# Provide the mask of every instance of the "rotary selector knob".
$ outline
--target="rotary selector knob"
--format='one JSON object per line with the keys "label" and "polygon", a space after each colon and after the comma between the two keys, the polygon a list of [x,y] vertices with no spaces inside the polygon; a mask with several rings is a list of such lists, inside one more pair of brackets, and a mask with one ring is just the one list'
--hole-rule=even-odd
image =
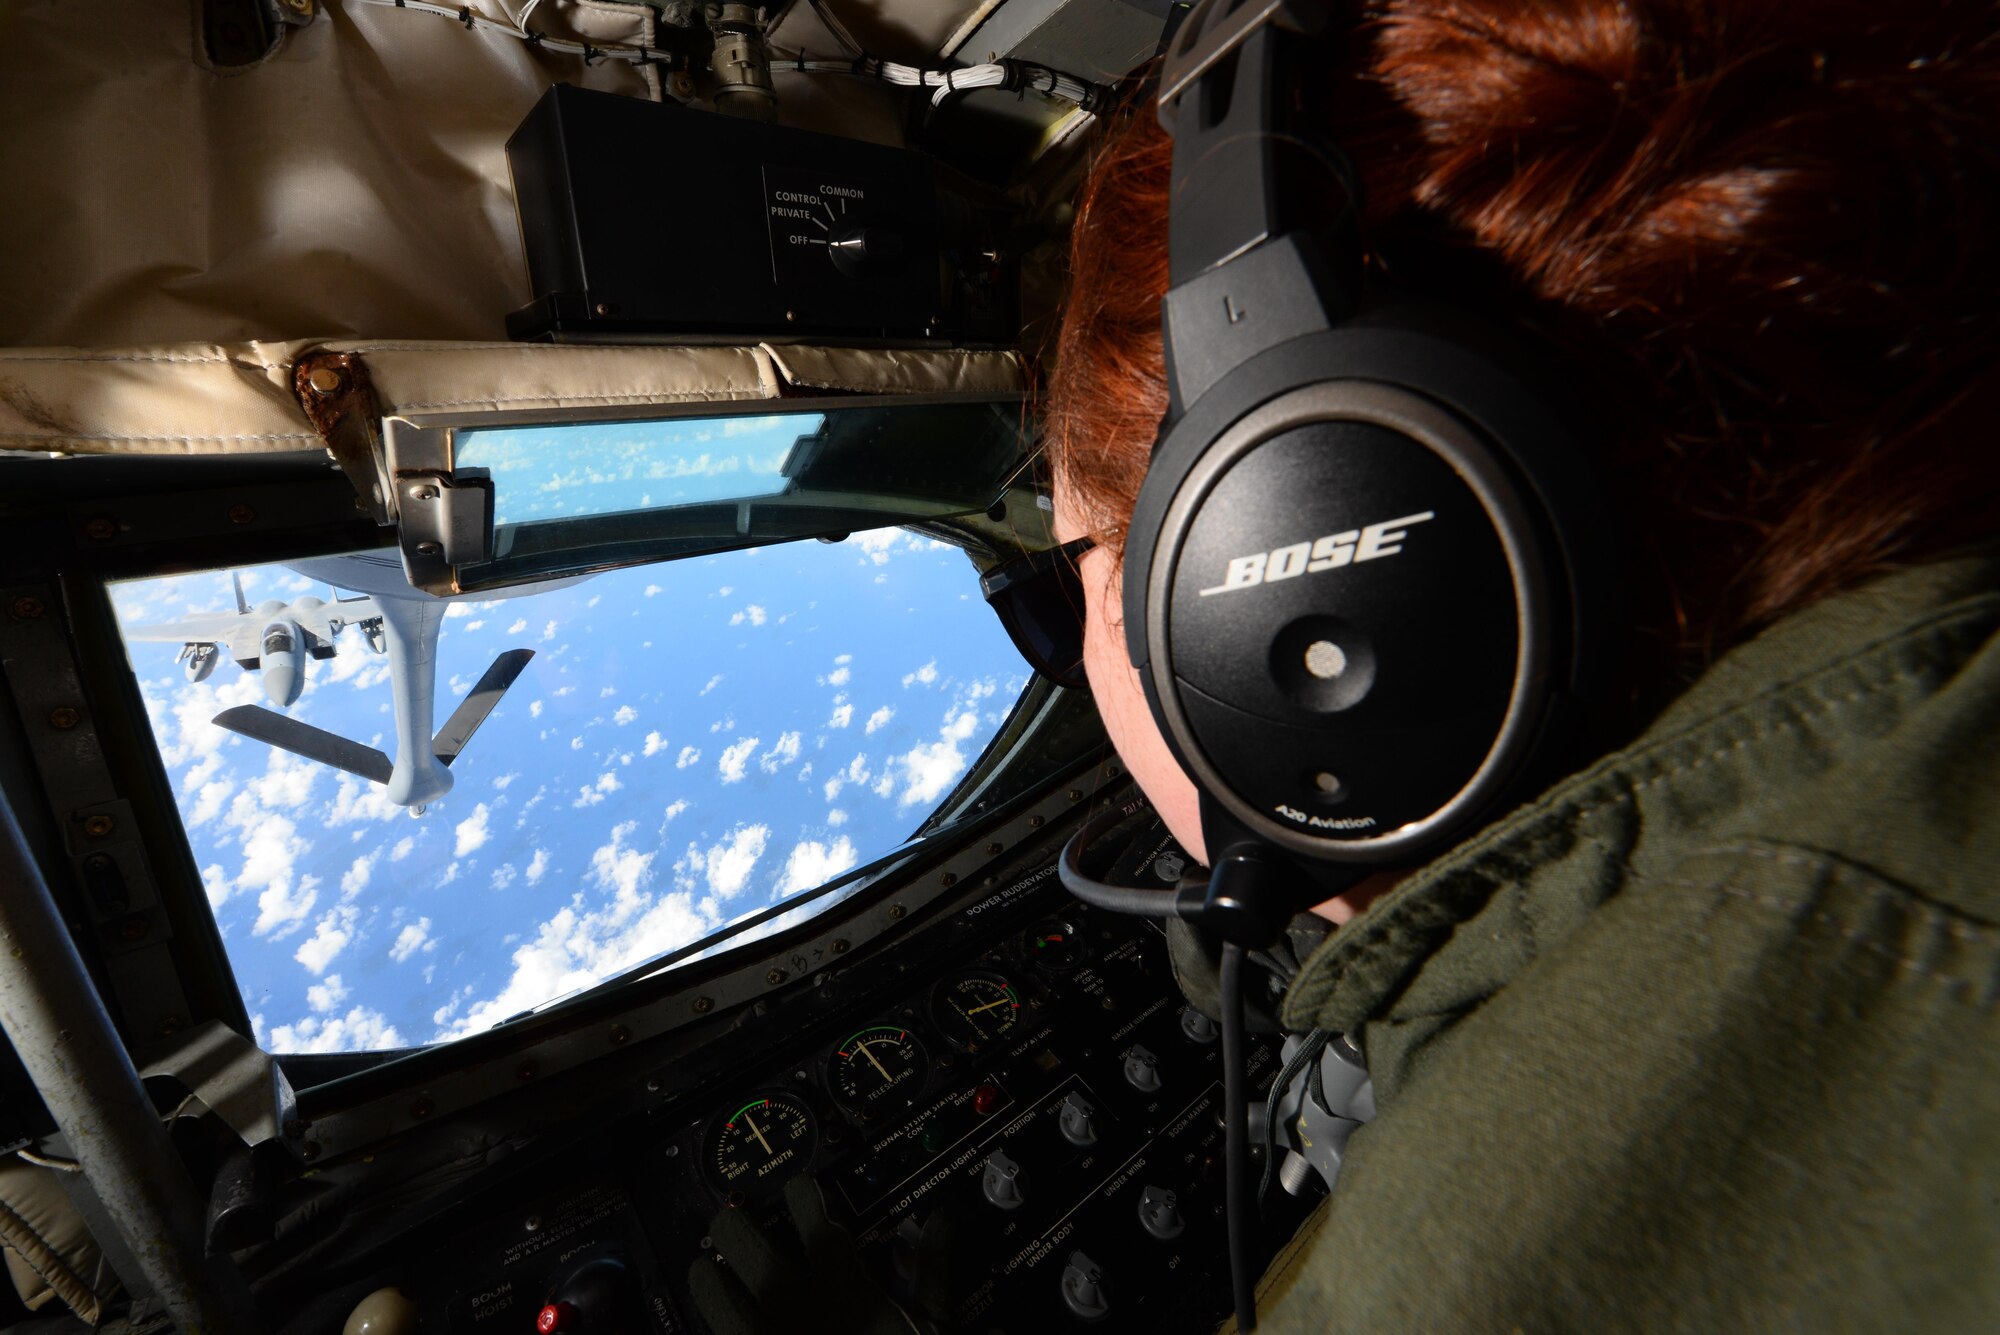
{"label": "rotary selector knob", "polygon": [[1179,1236],[1185,1230],[1185,1220],[1178,1209],[1177,1196],[1173,1192],[1150,1185],[1144,1188],[1138,1203],[1138,1213],[1141,1224],[1150,1235],[1161,1240],[1170,1240]]}
{"label": "rotary selector knob", "polygon": [[1184,1034],[1195,1043],[1206,1044],[1214,1042],[1218,1036],[1218,1027],[1215,1021],[1191,1005],[1183,1008],[1180,1017],[1180,1026]]}
{"label": "rotary selector knob", "polygon": [[835,236],[827,244],[834,267],[850,277],[865,277],[886,272],[894,268],[905,252],[902,234],[879,226],[864,225],[849,228]]}
{"label": "rotary selector knob", "polygon": [[1076,1092],[1072,1091],[1065,1098],[1060,1109],[1058,1123],[1060,1132],[1067,1141],[1079,1147],[1089,1147],[1097,1142],[1098,1134],[1095,1120],[1096,1108]]}
{"label": "rotary selector knob", "polygon": [[1072,1312],[1087,1321],[1098,1321],[1108,1315],[1110,1307],[1101,1268],[1083,1252],[1072,1252],[1061,1278],[1062,1299]]}
{"label": "rotary selector knob", "polygon": [[1157,1057],[1149,1049],[1136,1044],[1126,1054],[1123,1069],[1126,1080],[1133,1088],[1146,1093],[1157,1092],[1161,1086]]}
{"label": "rotary selector knob", "polygon": [[1025,1176],[1020,1167],[1002,1151],[996,1150],[989,1156],[982,1178],[982,1192],[991,1203],[1004,1210],[1017,1209],[1025,1203]]}

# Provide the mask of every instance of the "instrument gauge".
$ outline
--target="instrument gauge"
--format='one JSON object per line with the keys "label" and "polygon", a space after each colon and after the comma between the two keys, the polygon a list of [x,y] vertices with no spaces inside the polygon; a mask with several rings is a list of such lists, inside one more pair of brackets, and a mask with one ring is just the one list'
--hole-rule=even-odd
{"label": "instrument gauge", "polygon": [[905,1026],[886,1024],[865,1028],[849,1036],[829,1058],[829,1080],[833,1093],[844,1104],[857,1112],[870,1113],[902,1107],[922,1089],[930,1066],[923,1046]]}
{"label": "instrument gauge", "polygon": [[940,1027],[954,1043],[970,1052],[975,1052],[1013,1030],[1021,1018],[1022,1004],[1019,994],[1007,979],[995,973],[974,972],[947,979],[938,985],[933,997],[933,1011]]}
{"label": "instrument gauge", "polygon": [[1065,920],[1052,918],[1040,921],[1031,928],[1024,939],[1027,957],[1034,963],[1053,972],[1068,972],[1082,963],[1085,953],[1083,940],[1076,927]]}
{"label": "instrument gauge", "polygon": [[717,1185],[726,1193],[742,1193],[745,1197],[769,1193],[807,1166],[817,1142],[817,1129],[807,1105],[791,1094],[776,1092],[752,1098],[716,1121],[705,1138],[705,1165]]}

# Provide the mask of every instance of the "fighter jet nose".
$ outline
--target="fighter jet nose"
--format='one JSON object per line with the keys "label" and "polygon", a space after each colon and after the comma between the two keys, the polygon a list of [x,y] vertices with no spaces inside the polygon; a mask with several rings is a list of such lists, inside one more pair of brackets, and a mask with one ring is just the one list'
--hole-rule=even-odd
{"label": "fighter jet nose", "polygon": [[304,678],[297,662],[280,659],[268,663],[262,674],[263,686],[268,699],[280,708],[288,708],[298,700],[303,690]]}

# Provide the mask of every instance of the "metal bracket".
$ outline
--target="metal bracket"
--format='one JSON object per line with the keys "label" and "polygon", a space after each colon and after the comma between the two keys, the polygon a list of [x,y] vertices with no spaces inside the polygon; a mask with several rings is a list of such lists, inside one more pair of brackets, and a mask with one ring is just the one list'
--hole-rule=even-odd
{"label": "metal bracket", "polygon": [[494,486],[485,470],[399,472],[396,479],[400,537],[407,567],[412,555],[440,560],[449,567],[489,559],[493,548]]}
{"label": "metal bracket", "polygon": [[139,1073],[143,1079],[167,1075],[177,1080],[251,1147],[282,1138],[296,1150],[296,1139],[287,1137],[286,1128],[296,1121],[296,1096],[274,1057],[219,1020],[204,1021],[165,1043],[151,1047]]}
{"label": "metal bracket", "polygon": [[357,492],[357,508],[369,514],[380,526],[395,523],[396,510],[377,427],[380,414],[366,366],[356,354],[320,352],[302,355],[293,367],[293,391],[323,440],[329,453],[348,477]]}

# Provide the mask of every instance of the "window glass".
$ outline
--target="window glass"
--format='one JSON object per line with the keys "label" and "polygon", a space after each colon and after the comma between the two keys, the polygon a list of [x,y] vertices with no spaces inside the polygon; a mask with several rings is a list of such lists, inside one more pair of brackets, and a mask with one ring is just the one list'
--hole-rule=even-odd
{"label": "window glass", "polygon": [[[992,737],[1031,676],[980,595],[966,555],[925,537],[889,528],[838,541],[756,548],[449,601],[411,601],[393,552],[121,583],[113,599],[191,846],[260,1041],[277,1053],[352,1051],[421,1045],[470,1034],[678,948],[892,850],[926,822]],[[416,721],[413,652],[435,645],[434,712]],[[398,735],[434,735],[429,748],[404,748]]]}

